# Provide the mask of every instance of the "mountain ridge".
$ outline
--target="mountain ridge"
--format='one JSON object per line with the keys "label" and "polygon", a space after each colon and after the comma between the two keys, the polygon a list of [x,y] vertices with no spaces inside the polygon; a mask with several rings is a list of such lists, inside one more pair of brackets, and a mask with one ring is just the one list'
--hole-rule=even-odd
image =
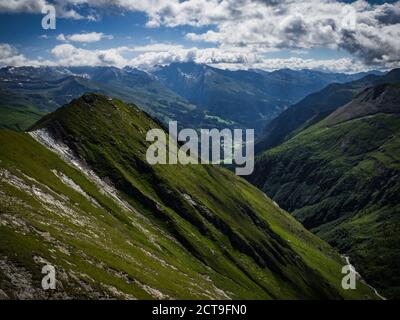
{"label": "mountain ridge", "polygon": [[399,113],[400,111],[397,104],[400,102],[395,98],[399,93],[398,89],[400,81],[399,83],[387,83],[372,87],[367,88],[356,96],[351,102],[337,109],[326,118],[326,120],[328,126],[351,120],[351,119],[360,118],[378,113],[384,113],[388,114],[395,113]]}
{"label": "mountain ridge", "polygon": [[[59,282],[60,290],[49,297],[144,299],[193,298],[235,299],[240,298],[266,299],[281,298],[374,298],[373,292],[361,283],[357,290],[347,291],[341,288],[341,270],[343,261],[331,247],[310,233],[257,189],[227,170],[214,166],[150,166],[143,160],[148,143],[144,140],[145,132],[151,128],[159,128],[158,124],[135,106],[128,106],[119,100],[96,94],[86,94],[39,121],[28,134],[0,130],[0,137],[3,147],[0,153],[0,229],[2,233],[0,248],[3,258],[0,264],[0,283],[8,297],[41,297],[43,293],[36,289],[41,278],[40,267],[44,262],[53,264],[60,275]],[[27,277],[30,290],[13,287],[7,272],[11,268],[16,274]],[[8,199],[14,199],[12,207]]]}

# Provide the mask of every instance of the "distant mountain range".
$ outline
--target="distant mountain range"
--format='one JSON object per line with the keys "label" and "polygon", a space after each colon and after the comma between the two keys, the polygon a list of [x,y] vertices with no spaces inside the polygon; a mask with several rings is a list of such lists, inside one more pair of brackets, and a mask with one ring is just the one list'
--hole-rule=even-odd
{"label": "distant mountain range", "polygon": [[259,138],[256,145],[256,151],[259,152],[278,145],[291,137],[303,129],[317,122],[351,100],[359,93],[366,88],[372,86],[380,84],[400,82],[400,69],[395,69],[384,75],[370,74],[358,80],[343,84],[335,83],[329,85],[321,90],[309,95],[299,102],[283,112],[271,122],[267,124],[263,134]]}
{"label": "distant mountain range", "polygon": [[[396,69],[382,77],[370,76],[358,81],[342,85],[331,85],[319,92],[308,97],[284,113],[271,123],[269,139],[278,146],[261,153],[256,159],[255,170],[249,180],[270,196],[283,208],[291,213],[306,227],[352,258],[357,267],[370,283],[380,290],[383,295],[390,298],[400,298],[399,256],[400,227],[400,70]],[[270,133],[278,133],[275,137]],[[364,88],[373,83],[372,87]]]}
{"label": "distant mountain range", "polygon": [[231,71],[218,69],[193,63],[174,63],[168,66],[156,68],[152,74],[132,68],[119,69],[114,67],[22,67],[18,68],[10,67],[0,69],[0,114],[4,115],[0,121],[0,127],[18,130],[26,129],[44,114],[53,111],[86,92],[96,92],[122,99],[136,104],[153,116],[165,123],[171,120],[177,120],[182,127],[199,128],[256,128],[256,134],[260,133],[267,123],[295,102],[333,82],[347,82],[364,76],[366,74],[355,74],[351,75],[328,73],[307,70],[295,71],[286,69],[270,72],[257,70],[243,71]]}
{"label": "distant mountain range", "polygon": [[327,73],[309,70],[296,70],[285,69],[269,72],[258,70],[242,70],[234,71],[217,69],[206,65],[201,65],[191,62],[186,63],[173,63],[167,66],[158,68],[152,73],[166,86],[176,93],[197,105],[206,112],[210,112],[216,115],[221,119],[231,121],[244,128],[254,128],[257,133],[263,129],[267,123],[291,105],[312,93],[323,88],[327,85],[334,82],[342,83],[362,78],[367,74],[363,73],[349,75],[345,74]]}
{"label": "distant mountain range", "polygon": [[[14,299],[50,298],[61,299],[77,298],[162,299],[376,299],[372,290],[360,282],[355,290],[344,290],[341,286],[343,259],[326,243],[311,233],[256,188],[227,170],[213,165],[167,165],[149,166],[144,156],[149,145],[144,135],[152,128],[160,128],[159,124],[134,105],[127,105],[121,101],[97,94],[85,94],[80,98],[45,116],[27,134],[0,129],[0,297]],[[57,272],[57,290],[48,293],[40,289],[43,264],[52,264]]]}
{"label": "distant mountain range", "polygon": [[[15,129],[27,129],[41,114],[53,111],[77,97],[87,92],[97,92],[120,98],[126,101],[136,103],[143,109],[165,122],[173,119],[185,124],[189,123],[195,127],[199,125],[204,117],[201,111],[198,111],[196,106],[174,93],[159,82],[151,75],[136,69],[128,69],[124,70],[112,67],[73,67],[69,68],[49,67],[37,68],[27,67],[15,68],[11,67],[0,69],[0,111],[6,108],[9,119],[4,123],[0,123],[0,126]],[[25,121],[21,123],[19,119],[25,115]],[[15,118],[11,117],[15,114]]]}

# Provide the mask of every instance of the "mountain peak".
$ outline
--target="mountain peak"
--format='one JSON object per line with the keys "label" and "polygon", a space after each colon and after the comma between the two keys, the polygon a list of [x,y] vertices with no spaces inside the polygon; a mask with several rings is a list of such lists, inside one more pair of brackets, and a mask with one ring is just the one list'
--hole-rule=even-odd
{"label": "mountain peak", "polygon": [[78,100],[81,99],[87,103],[93,104],[96,100],[99,100],[104,102],[108,101],[112,101],[112,98],[106,96],[98,93],[85,93],[85,94],[81,96]]}
{"label": "mountain peak", "polygon": [[128,121],[132,121],[133,117],[137,117],[137,114],[144,114],[144,112],[139,110],[135,105],[127,105],[121,101],[98,93],[85,93],[80,97],[75,99],[52,113],[48,114],[36,123],[30,130],[36,130],[41,128],[45,128],[51,131],[54,135],[63,136],[67,133],[73,133],[76,137],[89,129],[99,131],[109,130],[108,134],[113,134],[112,128],[122,128]]}

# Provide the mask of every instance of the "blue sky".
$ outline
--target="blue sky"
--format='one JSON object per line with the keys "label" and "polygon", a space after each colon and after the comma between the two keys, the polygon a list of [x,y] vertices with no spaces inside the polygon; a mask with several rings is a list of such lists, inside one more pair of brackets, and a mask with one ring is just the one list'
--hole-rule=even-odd
{"label": "blue sky", "polygon": [[[12,1],[0,0],[0,65],[114,65],[120,67],[131,65],[145,69],[157,64],[193,60],[200,63],[206,63],[223,68],[260,68],[269,70],[287,67],[296,69],[309,68],[335,71],[354,72],[372,69],[388,69],[399,66],[400,1],[363,1],[307,0],[303,1],[247,0],[159,0],[137,1],[122,0],[96,1],[92,0],[68,1],[24,0]],[[43,6],[54,5],[57,13],[56,30],[44,30],[41,25]]]}

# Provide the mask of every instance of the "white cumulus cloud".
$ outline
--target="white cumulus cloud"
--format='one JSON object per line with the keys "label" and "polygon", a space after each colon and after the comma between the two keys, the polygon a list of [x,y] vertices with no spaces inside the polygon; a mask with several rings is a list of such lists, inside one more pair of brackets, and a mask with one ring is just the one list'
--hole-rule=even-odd
{"label": "white cumulus cloud", "polygon": [[[371,4],[364,0],[349,2],[334,0],[154,0],[145,1],[124,0],[52,0],[62,17],[90,19],[83,14],[89,12],[95,15],[99,13],[106,14],[110,9],[124,11],[135,11],[144,13],[147,17],[146,25],[153,28],[162,27],[192,26],[185,38],[193,42],[192,48],[188,48],[181,45],[161,43],[134,47],[122,50],[118,48],[91,51],[64,44],[53,49],[53,54],[57,63],[61,62],[78,64],[77,56],[90,63],[103,65],[109,63],[120,65],[125,63],[146,66],[153,64],[192,60],[197,62],[224,65],[233,68],[235,64],[242,67],[261,66],[265,68],[273,68],[277,66],[296,68],[302,66],[307,67],[356,70],[361,67],[386,69],[400,66],[400,1],[381,4]],[[304,59],[296,57],[285,59],[265,59],[266,53],[273,51],[309,51],[321,48],[345,51],[350,54],[351,58],[335,59]],[[48,4],[46,0],[0,0],[0,12],[39,12],[44,5]],[[77,44],[94,42],[113,37],[99,32],[91,32],[69,35],[59,34],[58,40]],[[61,49],[70,51],[73,57],[64,57]],[[128,59],[127,51],[131,53]],[[85,11],[81,8],[90,9]]]}
{"label": "white cumulus cloud", "polygon": [[99,32],[90,32],[88,33],[82,33],[69,35],[65,36],[64,34],[60,34],[57,36],[57,40],[62,41],[68,41],[75,42],[88,43],[97,42],[103,39],[113,39],[113,35],[107,35],[103,33]]}
{"label": "white cumulus cloud", "polygon": [[[334,0],[190,0],[183,1],[175,0],[140,1],[118,0],[79,0],[80,4],[84,3],[93,8],[101,8],[112,7],[123,10],[144,12],[148,16],[147,27],[154,27],[164,26],[169,27],[183,26],[204,27],[209,30],[202,32],[193,31],[187,34],[187,38],[194,41],[203,41],[215,44],[222,48],[227,47],[247,47],[260,49],[265,51],[278,50],[296,50],[318,48],[329,48],[345,50],[365,63],[372,66],[392,66],[400,62],[400,1],[375,5],[363,0],[358,0],[350,3]],[[69,5],[76,3],[76,0],[68,0]]]}
{"label": "white cumulus cloud", "polygon": [[31,66],[50,65],[54,65],[56,64],[52,61],[40,59],[29,59],[22,54],[18,52],[16,48],[9,44],[5,43],[0,43],[0,66],[24,66],[28,65]]}
{"label": "white cumulus cloud", "polygon": [[12,65],[17,66],[24,66],[28,65],[35,66],[47,65],[72,66],[114,66],[119,67],[132,66],[144,69],[150,69],[157,65],[165,65],[175,62],[184,62],[193,61],[197,63],[202,63],[225,69],[248,69],[255,68],[267,70],[274,70],[283,68],[300,69],[315,69],[336,72],[359,72],[368,69],[363,63],[350,58],[334,59],[308,59],[296,57],[286,58],[267,58],[262,54],[248,48],[233,48],[229,50],[218,48],[200,48],[194,47],[186,48],[178,44],[153,43],[149,45],[132,47],[124,46],[99,50],[91,50],[84,48],[79,48],[69,43],[57,45],[51,51],[53,60],[35,59],[29,59],[17,51],[12,45],[2,43],[0,47],[0,66]]}
{"label": "white cumulus cloud", "polygon": [[51,51],[55,58],[58,65],[69,66],[113,66],[122,67],[128,65],[128,60],[125,59],[122,54],[123,52],[129,50],[125,47],[121,47],[104,50],[89,50],[76,47],[70,44],[62,44],[54,47]]}

